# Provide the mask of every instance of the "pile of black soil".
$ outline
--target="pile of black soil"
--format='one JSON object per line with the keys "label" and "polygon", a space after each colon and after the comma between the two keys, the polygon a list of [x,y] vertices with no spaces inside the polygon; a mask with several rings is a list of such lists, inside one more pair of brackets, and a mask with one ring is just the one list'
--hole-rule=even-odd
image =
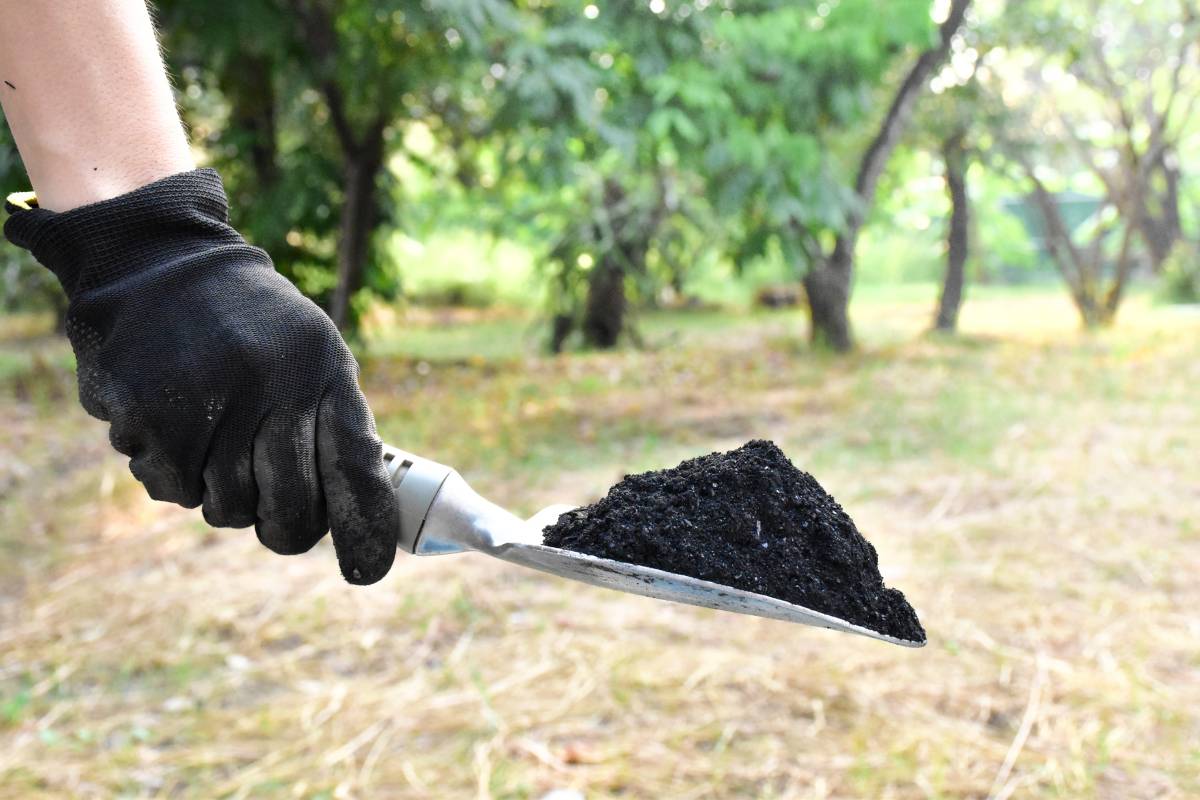
{"label": "pile of black soil", "polygon": [[901,592],[885,587],[878,570],[878,555],[840,506],[810,475],[797,469],[775,444],[758,439],[728,453],[716,453],[687,461],[672,469],[627,476],[595,504],[565,514],[544,532],[545,545],[678,573],[782,599],[906,641],[924,642],[926,637],[916,614]]}

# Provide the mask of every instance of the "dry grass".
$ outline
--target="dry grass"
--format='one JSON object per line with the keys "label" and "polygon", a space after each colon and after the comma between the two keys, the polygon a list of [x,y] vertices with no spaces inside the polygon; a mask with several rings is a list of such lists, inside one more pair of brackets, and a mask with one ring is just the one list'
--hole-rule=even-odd
{"label": "dry grass", "polygon": [[657,466],[754,436],[774,437],[840,498],[879,548],[886,576],[909,594],[930,632],[930,647],[913,652],[818,630],[682,607],[586,588],[472,556],[402,560],[384,583],[361,591],[339,582],[328,545],[291,560],[270,555],[246,532],[205,530],[198,514],[149,503],[105,445],[104,430],[69,404],[70,376],[59,367],[7,387],[0,441],[0,797],[538,798],[554,788],[575,788],[590,798],[1185,798],[1200,795],[1200,586],[1195,579],[1200,562],[1200,317],[1134,305],[1116,332],[1082,340],[1057,298],[971,302],[961,343],[917,337],[928,309],[901,304],[869,308],[867,352],[841,364],[796,351],[779,324],[757,321],[656,352],[500,363],[378,362],[369,372],[369,389],[388,439],[461,465],[477,487],[525,511],[550,501],[583,501],[603,490],[625,466]]}

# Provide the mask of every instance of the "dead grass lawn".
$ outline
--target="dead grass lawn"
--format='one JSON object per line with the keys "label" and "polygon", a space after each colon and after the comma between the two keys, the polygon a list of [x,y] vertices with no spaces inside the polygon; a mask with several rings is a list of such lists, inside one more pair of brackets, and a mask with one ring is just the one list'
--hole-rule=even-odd
{"label": "dead grass lawn", "polygon": [[262,550],[248,531],[207,531],[197,513],[149,503],[106,444],[104,429],[73,406],[70,374],[53,366],[5,383],[0,455],[0,797],[367,798],[539,798],[554,788],[576,789],[588,798],[1186,798],[1200,794],[1200,316],[1134,304],[1114,332],[1082,339],[1059,298],[988,300],[968,304],[963,342],[920,337],[926,306],[883,305],[864,311],[865,352],[843,363],[806,354],[775,323],[755,322],[651,352],[452,363],[396,359],[373,363],[367,385],[387,439],[457,465],[478,488],[525,512],[551,501],[586,502],[628,468],[656,467],[753,437],[772,437],[837,495],[879,549],[886,577],[910,596],[930,633],[930,646],[915,652],[824,631],[664,604],[575,585],[476,557],[402,558],[386,581],[364,591],[340,583],[327,542],[306,556],[284,559]]}

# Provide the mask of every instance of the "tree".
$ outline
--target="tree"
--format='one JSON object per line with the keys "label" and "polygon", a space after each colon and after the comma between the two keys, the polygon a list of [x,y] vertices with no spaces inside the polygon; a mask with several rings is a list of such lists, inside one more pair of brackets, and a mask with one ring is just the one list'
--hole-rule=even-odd
{"label": "tree", "polygon": [[[820,340],[831,314],[844,316],[849,287],[847,267],[843,301],[831,313],[821,291],[830,249],[840,263],[850,258],[878,175],[936,54],[919,59],[921,69],[891,110],[859,170],[858,193],[846,177],[856,129],[870,110],[874,92],[910,45],[930,41],[933,28],[927,0],[902,0],[882,6],[863,0],[836,3],[761,0],[734,5],[684,4],[669,10],[665,4],[559,5],[541,14],[543,22],[516,58],[506,62],[506,88],[523,126],[503,164],[516,164],[524,181],[540,186],[549,173],[574,189],[550,193],[567,209],[550,255],[560,305],[553,339],[558,345],[577,324],[591,345],[611,346],[622,327],[631,275],[648,275],[650,264],[661,258],[663,233],[680,220],[704,216],[708,209],[723,224],[706,232],[708,248],[721,248],[738,263],[765,253],[773,240],[810,276],[815,333]],[[695,203],[695,194],[678,188],[699,185],[707,209],[683,213],[686,202],[669,205],[672,195]],[[962,0],[952,8],[952,26],[961,21]]]}
{"label": "tree", "polygon": [[909,69],[892,99],[882,123],[860,161],[854,187],[854,202],[850,207],[844,227],[838,232],[832,248],[805,276],[805,285],[812,317],[812,337],[815,342],[843,352],[853,346],[848,310],[856,244],[869,209],[873,202],[879,178],[909,119],[913,106],[933,71],[949,52],[953,37],[963,22],[970,0],[952,0],[947,18],[940,26],[936,43],[921,53]]}
{"label": "tree", "polygon": [[[991,70],[988,89],[1024,118],[1003,135],[1003,149],[1028,188],[1032,205],[1038,210],[1049,253],[1066,283],[1086,328],[1113,323],[1129,280],[1140,263],[1157,272],[1183,234],[1178,194],[1182,176],[1178,156],[1179,139],[1196,111],[1199,19],[1191,3],[1132,4],[1095,0],[1064,3],[1027,0],[1013,9],[1003,42],[1011,52],[1006,67]],[[1089,185],[1102,192],[1101,210],[1076,240],[1055,200],[1054,186]]]}
{"label": "tree", "polygon": [[[968,0],[952,2],[949,17],[936,34],[925,0],[899,0],[885,4],[857,0],[835,3],[762,2],[743,4],[713,25],[719,46],[707,47],[699,59],[679,64],[659,82],[659,100],[673,102],[683,120],[674,142],[687,166],[706,179],[708,194],[717,213],[734,219],[727,249],[737,262],[764,254],[774,241],[803,276],[808,296],[814,342],[844,351],[853,345],[847,313],[856,241],[871,205],[879,177],[908,119],[912,103],[949,46],[949,39],[962,20]],[[913,46],[926,46],[904,76],[873,137],[864,146],[856,135],[896,62]]]}
{"label": "tree", "polygon": [[912,133],[915,144],[940,159],[949,209],[946,226],[946,264],[933,324],[934,329],[948,334],[956,330],[967,278],[966,269],[971,247],[972,212],[967,180],[971,164],[984,162],[995,129],[1009,123],[1001,107],[991,103],[976,79],[977,68],[988,55],[986,32],[978,20],[974,19],[968,24],[964,23],[951,41],[950,59],[930,82],[931,94],[922,99]]}
{"label": "tree", "polygon": [[965,271],[969,248],[970,203],[966,183],[968,157],[965,143],[966,129],[960,128],[945,137],[941,144],[941,150],[946,188],[951,209],[947,229],[947,264],[934,324],[935,329],[944,332],[955,332],[966,279]]}
{"label": "tree", "polygon": [[673,124],[679,123],[656,102],[656,81],[677,63],[692,59],[703,46],[701,35],[718,9],[683,6],[669,12],[665,7],[628,0],[599,5],[583,2],[557,3],[523,19],[521,33],[492,54],[497,77],[488,100],[486,122],[496,177],[490,194],[505,226],[535,224],[537,238],[548,242],[543,260],[549,278],[553,322],[549,347],[558,352],[577,331],[587,347],[611,348],[632,331],[628,314],[634,299],[645,299],[658,271],[677,277],[693,238],[681,235],[691,202],[680,189],[689,180],[676,169],[668,147]]}
{"label": "tree", "polygon": [[[1101,181],[1111,202],[1134,229],[1144,245],[1152,269],[1157,272],[1182,234],[1179,200],[1181,170],[1178,158],[1178,140],[1193,116],[1198,94],[1193,85],[1197,76],[1197,38],[1200,34],[1200,18],[1190,0],[1143,9],[1094,0],[1089,3],[1086,18],[1055,8],[1048,12],[1049,25],[1058,33],[1057,47],[1067,44],[1066,70],[1096,103],[1085,110],[1084,118],[1098,111],[1110,124],[1112,133],[1087,138],[1080,132],[1090,127],[1065,104],[1054,104],[1060,134],[1070,143],[1085,166]],[[1044,74],[1037,74],[1041,86],[1045,87]],[[1106,154],[1115,156],[1109,166]]]}
{"label": "tree", "polygon": [[[1123,219],[1106,199],[1095,216],[1092,224],[1083,226],[1084,243],[1079,243],[1065,220],[1057,199],[1032,163],[1019,155],[1015,159],[1032,187],[1030,198],[1040,217],[1048,253],[1065,281],[1085,327],[1090,328],[1108,325],[1114,321],[1134,266],[1132,247],[1135,227]],[[1116,253],[1111,253],[1110,242],[1115,234],[1120,243]]]}
{"label": "tree", "polygon": [[405,148],[407,131],[417,125],[442,135],[454,127],[446,119],[458,106],[457,100],[486,69],[485,47],[489,36],[509,23],[511,8],[498,0],[433,0],[418,4],[393,0],[253,0],[228,6],[193,0],[162,0],[159,13],[173,65],[197,90],[194,98],[212,105],[212,93],[224,100],[214,109],[198,109],[224,120],[198,126],[207,132],[204,143],[226,169],[232,192],[244,198],[245,230],[259,240],[309,293],[321,297],[339,328],[353,329],[358,319],[354,298],[366,287],[387,292],[395,287],[383,270],[384,255],[372,249],[372,234],[397,212],[390,204],[388,158]]}

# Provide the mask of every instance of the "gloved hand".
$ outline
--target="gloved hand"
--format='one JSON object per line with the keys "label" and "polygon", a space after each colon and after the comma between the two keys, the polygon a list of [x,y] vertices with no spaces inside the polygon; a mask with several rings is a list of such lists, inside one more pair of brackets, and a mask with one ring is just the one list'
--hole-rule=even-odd
{"label": "gloved hand", "polygon": [[255,528],[261,543],[279,554],[307,552],[330,528],[342,573],[351,583],[370,584],[385,576],[395,557],[399,515],[370,410],[358,387],[356,362],[329,318],[276,271],[265,251],[251,246],[227,223],[227,202],[218,173],[205,169],[174,175],[117,198],[61,213],[9,204],[5,235],[55,272],[70,299],[66,329],[77,358],[80,401],[90,415],[109,422],[111,443],[130,458],[130,469],[152,497],[191,508],[201,504],[211,526]]}

